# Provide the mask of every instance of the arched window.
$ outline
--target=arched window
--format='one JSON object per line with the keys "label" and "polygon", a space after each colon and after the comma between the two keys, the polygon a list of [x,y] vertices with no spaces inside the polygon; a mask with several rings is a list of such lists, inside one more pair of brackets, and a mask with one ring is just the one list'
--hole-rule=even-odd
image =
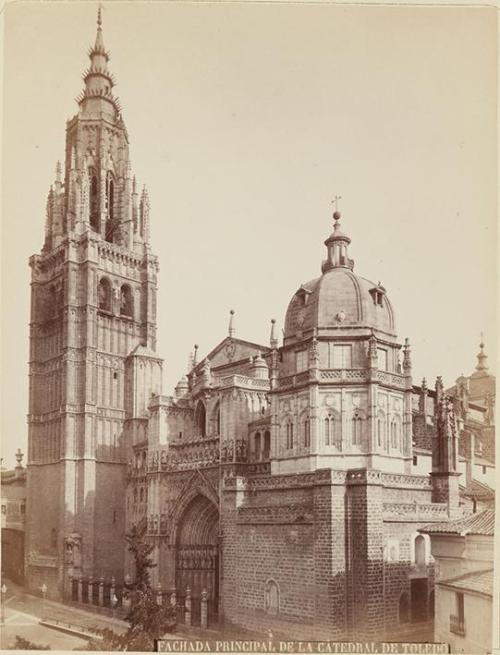
{"label": "arched window", "polygon": [[88,172],[90,183],[90,222],[91,226],[95,231],[99,231],[100,226],[99,215],[99,196],[98,181],[97,176],[94,169],[90,167]]}
{"label": "arched window", "polygon": [[135,486],[133,493],[133,498],[135,504],[137,501],[137,489]]}
{"label": "arched window", "polygon": [[220,435],[221,429],[221,421],[220,404],[221,403],[217,402],[213,412],[214,420],[215,426],[214,424],[215,433],[216,435]]}
{"label": "arched window", "polygon": [[110,242],[114,242],[115,230],[116,226],[114,220],[114,181],[113,174],[108,170],[106,177],[106,213],[107,217],[106,226],[106,240]]}
{"label": "arched window", "polygon": [[409,598],[408,594],[405,592],[401,594],[399,601],[399,623],[408,623],[410,619],[410,611]]}
{"label": "arched window", "polygon": [[377,420],[377,440],[378,446],[384,447],[386,440],[386,420],[385,413],[379,410]]}
{"label": "arched window", "polygon": [[341,448],[341,428],[340,417],[329,414],[325,417],[324,424],[324,433],[325,445],[332,445],[336,447],[340,450]]}
{"label": "arched window", "polygon": [[197,437],[198,436],[206,437],[206,412],[205,407],[202,401],[199,401],[196,407],[195,416],[195,424],[197,433]]}
{"label": "arched window", "polygon": [[286,447],[288,450],[293,449],[293,423],[290,419],[286,424]]}
{"label": "arched window", "polygon": [[264,436],[264,444],[263,459],[265,460],[269,460],[270,456],[270,433],[269,431],[265,431]]}
{"label": "arched window", "polygon": [[303,422],[304,440],[304,445],[306,448],[310,447],[310,419],[306,417]]}
{"label": "arched window", "polygon": [[361,414],[355,413],[351,420],[352,442],[352,446],[362,446],[362,419]]}
{"label": "arched window", "polygon": [[254,437],[254,459],[258,462],[261,458],[261,436],[260,432],[257,432]]}
{"label": "arched window", "polygon": [[418,535],[415,539],[415,563],[418,569],[425,568],[426,564],[426,548],[425,539],[423,535]]}
{"label": "arched window", "polygon": [[125,284],[121,286],[120,295],[120,314],[129,317],[133,317],[133,299],[131,290],[128,285]]}
{"label": "arched window", "polygon": [[51,531],[51,544],[53,548],[56,548],[57,546],[57,532],[55,528],[52,528]]}
{"label": "arched window", "polygon": [[394,416],[391,421],[390,431],[391,441],[391,448],[398,448],[400,444],[401,426],[401,422],[399,416]]}
{"label": "arched window", "polygon": [[104,311],[111,312],[111,284],[107,278],[101,278],[98,287],[98,305],[99,309]]}

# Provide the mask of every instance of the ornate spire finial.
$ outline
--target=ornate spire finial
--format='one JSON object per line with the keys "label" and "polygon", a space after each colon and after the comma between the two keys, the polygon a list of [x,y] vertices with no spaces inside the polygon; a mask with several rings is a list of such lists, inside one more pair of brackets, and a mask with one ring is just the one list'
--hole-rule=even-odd
{"label": "ornate spire finial", "polygon": [[99,3],[98,10],[97,21],[98,29],[101,29],[102,23],[102,5],[103,4]]}
{"label": "ornate spire finial", "polygon": [[61,182],[62,177],[62,173],[61,162],[58,160],[56,164],[56,182],[59,183]]}
{"label": "ornate spire finial", "polygon": [[480,351],[477,356],[478,364],[477,362],[476,369],[478,371],[483,371],[488,369],[487,356],[484,350],[485,346],[484,341],[484,335],[481,331],[480,338]]}
{"label": "ornate spire finial", "polygon": [[338,209],[338,201],[343,197],[340,195],[335,195],[333,201],[332,199],[332,204],[336,205],[335,206],[335,210],[333,214],[333,218],[337,221],[341,219],[341,214],[339,210]]}
{"label": "ornate spire finial", "polygon": [[21,448],[18,448],[15,454],[15,456],[17,463],[17,467],[22,467],[22,460],[24,456],[24,455],[20,449]]}
{"label": "ornate spire finial", "polygon": [[235,311],[231,309],[230,312],[230,316],[228,330],[228,334],[230,338],[233,338],[235,334],[234,321],[234,317]]}
{"label": "ornate spire finial", "polygon": [[276,337],[275,333],[275,329],[276,319],[271,319],[271,325],[270,344],[271,348],[276,349],[278,346],[278,340]]}
{"label": "ornate spire finial", "polygon": [[193,369],[197,364],[197,360],[198,344],[195,344],[194,347],[193,357],[192,361]]}

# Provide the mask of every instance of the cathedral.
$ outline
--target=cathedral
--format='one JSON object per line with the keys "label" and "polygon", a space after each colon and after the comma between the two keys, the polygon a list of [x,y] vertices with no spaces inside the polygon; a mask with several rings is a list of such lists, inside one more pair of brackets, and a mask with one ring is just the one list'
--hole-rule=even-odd
{"label": "cathedral", "polygon": [[[173,395],[163,395],[162,360],[156,352],[157,259],[150,243],[148,193],[138,188],[129,160],[129,138],[110,73],[99,11],[96,37],[75,116],[66,123],[65,166],[59,166],[48,196],[45,241],[41,253],[31,256],[30,388],[25,574],[31,590],[47,584],[50,596],[70,602],[107,605],[115,593],[120,604],[123,580],[135,573],[123,538],[133,525],[147,525],[147,537],[154,545],[154,583],[160,594],[181,606],[190,598],[194,623],[202,601],[208,604],[209,623],[289,637],[340,640],[381,639],[404,634],[410,624],[426,622],[433,614],[433,565],[428,536],[417,532],[421,527],[474,511],[465,497],[460,468],[470,454],[471,433],[492,462],[493,403],[484,403],[464,377],[448,392],[439,377],[433,390],[413,382],[410,343],[397,337],[395,311],[383,286],[358,275],[338,210],[315,278],[299,287],[288,304],[282,340],[271,321],[269,344],[259,344],[237,337],[231,311],[227,336],[207,354],[199,357],[196,346],[187,375],[178,382]],[[479,377],[489,376],[483,359]]]}

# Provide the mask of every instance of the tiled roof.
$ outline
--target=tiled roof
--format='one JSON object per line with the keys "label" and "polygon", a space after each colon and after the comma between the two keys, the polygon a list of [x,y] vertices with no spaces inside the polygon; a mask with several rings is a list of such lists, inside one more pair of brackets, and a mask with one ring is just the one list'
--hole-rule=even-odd
{"label": "tiled roof", "polygon": [[481,512],[470,515],[458,520],[442,522],[428,525],[421,528],[419,532],[429,533],[458,534],[463,536],[468,534],[489,535],[494,535],[495,513],[493,509],[486,509]]}
{"label": "tiled roof", "polygon": [[462,495],[478,499],[494,499],[495,495],[495,491],[489,486],[477,480],[473,479],[469,485],[465,486],[460,485],[460,491]]}
{"label": "tiled roof", "polygon": [[451,579],[439,581],[438,584],[459,589],[476,592],[492,596],[493,588],[493,578],[494,572],[492,568],[484,571],[473,571]]}

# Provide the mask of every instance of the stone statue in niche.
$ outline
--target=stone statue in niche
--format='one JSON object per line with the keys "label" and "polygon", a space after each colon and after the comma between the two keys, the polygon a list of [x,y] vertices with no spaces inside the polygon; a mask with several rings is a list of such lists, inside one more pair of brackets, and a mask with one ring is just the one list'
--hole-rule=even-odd
{"label": "stone statue in niche", "polygon": [[269,614],[273,616],[277,615],[279,611],[279,589],[277,583],[273,580],[268,580],[265,587],[265,611]]}
{"label": "stone statue in niche", "polygon": [[80,568],[82,563],[81,554],[81,545],[82,537],[77,533],[73,533],[64,538],[64,543],[65,553],[64,558],[65,564],[74,568]]}

